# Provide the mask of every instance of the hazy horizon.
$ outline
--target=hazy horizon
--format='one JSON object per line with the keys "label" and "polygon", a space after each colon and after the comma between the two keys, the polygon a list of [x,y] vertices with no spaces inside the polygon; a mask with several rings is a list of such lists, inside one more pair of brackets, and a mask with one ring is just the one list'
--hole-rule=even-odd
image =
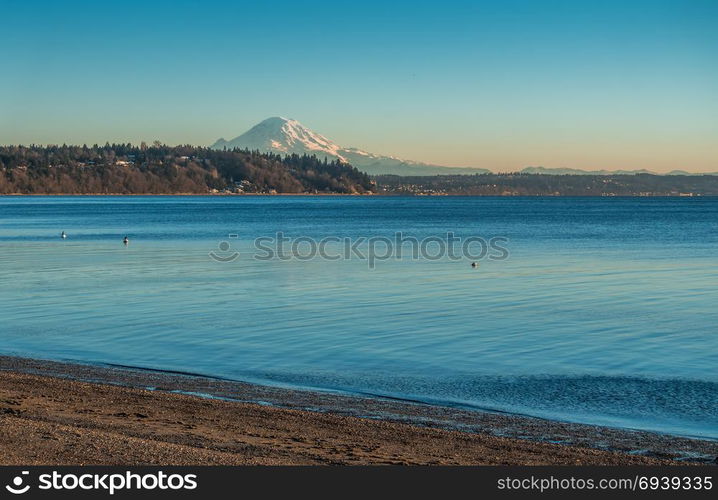
{"label": "hazy horizon", "polygon": [[290,116],[342,146],[434,164],[514,171],[530,166],[591,170],[718,171],[718,70],[713,62],[718,43],[718,3],[707,1],[665,1],[587,4],[561,1],[453,2],[439,5],[433,2],[381,4],[376,2],[299,4],[281,1],[268,6],[241,2],[111,2],[100,5],[89,2],[2,2],[8,48],[0,58],[5,67],[0,82],[0,144],[85,144],[116,142],[210,145],[219,138],[233,139],[269,116]]}

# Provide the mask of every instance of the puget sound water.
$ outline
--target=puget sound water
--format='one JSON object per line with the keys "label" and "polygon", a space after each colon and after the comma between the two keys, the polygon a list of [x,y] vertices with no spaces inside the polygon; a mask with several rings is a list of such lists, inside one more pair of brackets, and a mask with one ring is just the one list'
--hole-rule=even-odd
{"label": "puget sound water", "polygon": [[[0,197],[0,353],[47,359],[118,364],[195,373],[273,385],[405,398],[423,402],[718,439],[718,198],[309,197],[304,196],[164,197]],[[363,258],[305,258],[312,241],[330,238],[324,248],[334,256],[343,253],[344,241],[375,237],[394,239],[397,232],[419,239],[454,233],[456,237],[503,238],[507,258],[413,258],[411,251],[369,264]],[[303,238],[294,257],[257,259],[255,238],[273,238],[279,231],[289,238]]]}

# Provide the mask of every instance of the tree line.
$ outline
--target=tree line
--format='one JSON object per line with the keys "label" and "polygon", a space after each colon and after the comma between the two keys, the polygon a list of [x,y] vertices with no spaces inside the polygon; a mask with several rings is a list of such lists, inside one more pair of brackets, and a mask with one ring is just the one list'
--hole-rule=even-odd
{"label": "tree line", "polygon": [[373,184],[369,177],[348,164],[306,155],[282,155],[244,150],[216,150],[188,145],[168,146],[156,142],[149,146],[144,142],[137,146],[130,144],[114,144],[96,145],[0,146],[0,194],[170,194],[177,193],[200,194],[214,192],[277,193],[364,193],[372,191]]}
{"label": "tree line", "polygon": [[517,173],[498,174],[415,176],[410,177],[386,175],[375,177],[378,193],[393,194],[439,194],[462,195],[495,195],[554,196],[672,196],[685,195],[718,196],[718,175],[658,175],[646,174],[624,175],[560,175]]}

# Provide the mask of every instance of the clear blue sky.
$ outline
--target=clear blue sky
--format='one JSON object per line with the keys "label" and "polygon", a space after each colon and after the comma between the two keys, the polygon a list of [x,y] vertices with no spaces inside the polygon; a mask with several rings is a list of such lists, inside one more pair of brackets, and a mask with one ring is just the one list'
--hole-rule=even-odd
{"label": "clear blue sky", "polygon": [[685,169],[718,171],[718,0],[529,1],[359,2],[252,1],[55,2],[0,0],[3,38],[0,55],[0,143],[93,143],[160,140],[167,143],[210,144],[219,137],[232,138],[266,117],[280,115],[294,118],[342,145],[429,162],[509,170],[537,164],[549,167]]}

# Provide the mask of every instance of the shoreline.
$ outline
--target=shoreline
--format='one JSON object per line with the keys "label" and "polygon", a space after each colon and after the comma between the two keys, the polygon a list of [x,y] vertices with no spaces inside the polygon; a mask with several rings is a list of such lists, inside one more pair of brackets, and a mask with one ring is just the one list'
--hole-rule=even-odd
{"label": "shoreline", "polygon": [[448,464],[463,465],[493,464],[536,465],[563,464],[641,464],[714,463],[718,454],[718,442],[636,431],[545,420],[531,417],[466,410],[379,398],[279,388],[213,378],[126,367],[82,364],[0,356],[0,423],[6,431],[0,442],[3,464],[194,464]]}
{"label": "shoreline", "polygon": [[512,198],[652,198],[716,198],[718,195],[697,195],[687,196],[663,194],[641,195],[566,195],[524,194],[519,195],[507,194],[469,194],[451,193],[437,194],[385,193],[368,192],[364,193],[224,193],[8,193],[0,194],[0,197],[163,197],[167,196],[196,197],[273,197],[277,196],[282,197],[380,197],[384,198],[445,197]]}
{"label": "shoreline", "polygon": [[391,196],[371,192],[363,193],[188,193],[182,192],[180,193],[10,193],[0,194],[0,196],[14,197],[25,196],[53,196],[70,197],[75,196],[80,197],[87,196],[96,197],[100,196],[115,197],[133,196],[140,197],[171,196],[186,196],[217,197],[250,196],[334,196],[344,197],[371,196]]}

